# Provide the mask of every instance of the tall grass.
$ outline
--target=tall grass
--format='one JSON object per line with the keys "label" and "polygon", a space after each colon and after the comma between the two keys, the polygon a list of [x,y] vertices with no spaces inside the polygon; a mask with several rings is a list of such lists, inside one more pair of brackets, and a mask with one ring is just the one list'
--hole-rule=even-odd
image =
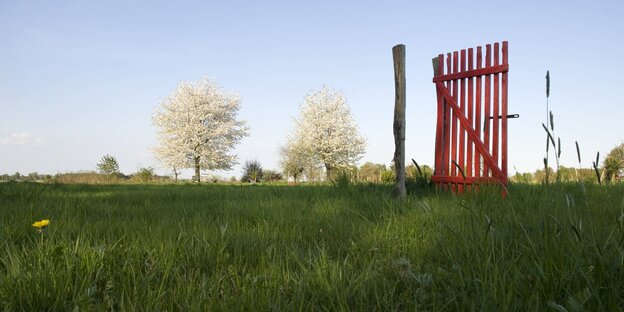
{"label": "tall grass", "polygon": [[[0,187],[0,306],[5,310],[144,310],[315,310],[330,311],[353,310],[472,310],[487,311],[565,309],[570,311],[591,310],[621,310],[624,306],[624,248],[624,185],[586,185],[586,194],[576,184],[552,184],[548,191],[552,200],[547,204],[545,188],[526,185],[509,185],[509,199],[502,200],[498,189],[457,196],[424,188],[414,189],[405,201],[392,200],[390,186],[345,184],[338,186],[115,185],[47,185],[5,182]],[[29,224],[42,217],[52,221],[42,238]]]}
{"label": "tall grass", "polygon": [[[556,162],[556,182],[561,182],[560,169],[561,143],[560,137],[557,137],[557,142],[555,143],[554,117],[553,113],[549,109],[550,82],[550,78],[549,71],[547,71],[546,78],[546,103],[547,111],[546,124],[542,123],[542,126],[545,131],[547,135],[546,140],[546,155],[544,159],[545,175],[545,184],[548,185],[550,172],[549,165],[549,155],[550,153],[549,148],[552,143],[552,146]],[[578,143],[577,146],[578,149]]]}

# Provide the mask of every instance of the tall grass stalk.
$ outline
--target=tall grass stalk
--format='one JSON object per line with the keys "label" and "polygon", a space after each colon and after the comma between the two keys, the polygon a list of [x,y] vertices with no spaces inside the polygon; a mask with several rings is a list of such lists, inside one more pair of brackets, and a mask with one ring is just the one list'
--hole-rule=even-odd
{"label": "tall grass stalk", "polygon": [[548,167],[549,159],[549,138],[552,139],[552,135],[551,137],[549,133],[548,128],[544,125],[549,123],[549,116],[550,112],[549,107],[550,83],[550,79],[549,70],[547,70],[547,73],[545,78],[546,80],[546,119],[545,124],[542,124],[544,128],[548,134],[546,140],[546,154],[544,159],[545,171],[545,184],[548,185],[549,181],[549,171]]}
{"label": "tall grass stalk", "polygon": [[583,180],[580,176],[579,173],[582,169],[581,159],[581,155],[579,146],[578,141],[575,141],[575,145],[577,154],[578,164],[579,165],[578,170],[575,167],[575,172],[576,178],[583,191],[584,195],[586,193],[585,186]]}
{"label": "tall grass stalk", "polygon": [[601,184],[601,172],[599,166],[599,159],[600,159],[599,155],[599,151],[598,151],[596,156],[596,160],[592,162],[592,166],[596,175],[598,183],[599,184]]}
{"label": "tall grass stalk", "polygon": [[549,109],[550,82],[550,78],[549,71],[547,71],[546,78],[546,101],[547,111],[546,124],[542,124],[543,128],[547,134],[546,143],[546,155],[544,159],[545,171],[545,184],[547,185],[549,182],[549,153],[549,141],[552,145],[554,154],[556,162],[557,171],[556,180],[559,184],[560,180],[560,167],[561,145],[561,141],[559,136],[557,139],[557,143],[555,143],[554,136],[554,117],[553,113]]}

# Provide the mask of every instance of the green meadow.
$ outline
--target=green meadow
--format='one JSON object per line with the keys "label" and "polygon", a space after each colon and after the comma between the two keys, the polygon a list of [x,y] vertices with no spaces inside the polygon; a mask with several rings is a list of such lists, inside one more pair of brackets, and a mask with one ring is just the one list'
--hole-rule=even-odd
{"label": "green meadow", "polygon": [[[0,182],[0,308],[10,311],[209,311],[232,310],[265,311],[565,311],[618,311],[624,308],[624,184],[605,186],[587,184],[509,185],[509,196],[503,200],[497,187],[458,196],[424,187],[409,186],[407,200],[395,200],[388,185],[142,185],[73,185]],[[32,224],[44,218],[51,223],[39,234]]]}

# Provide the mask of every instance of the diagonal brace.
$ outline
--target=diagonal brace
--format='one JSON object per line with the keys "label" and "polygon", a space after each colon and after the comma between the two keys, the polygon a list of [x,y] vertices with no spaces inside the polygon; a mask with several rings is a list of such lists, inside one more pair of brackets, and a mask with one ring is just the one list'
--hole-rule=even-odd
{"label": "diagonal brace", "polygon": [[483,157],[484,161],[489,165],[492,172],[493,176],[501,178],[505,178],[502,172],[494,161],[484,145],[481,141],[470,123],[464,115],[460,113],[460,109],[457,104],[455,100],[449,92],[442,82],[436,82],[436,86],[438,90],[442,93],[448,105],[452,107],[453,113],[459,120],[464,129],[473,140],[476,148]]}

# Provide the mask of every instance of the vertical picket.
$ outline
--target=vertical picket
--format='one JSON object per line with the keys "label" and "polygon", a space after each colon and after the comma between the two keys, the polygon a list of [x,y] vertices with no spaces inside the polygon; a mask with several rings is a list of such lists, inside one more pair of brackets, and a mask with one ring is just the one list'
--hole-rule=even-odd
{"label": "vertical picket", "polygon": [[[481,125],[482,123],[481,118],[482,104],[481,106],[482,98],[481,99],[482,91],[482,77],[477,75],[476,84],[476,91],[475,124],[475,131],[480,138],[484,138],[481,129]],[[477,177],[481,177],[481,162],[482,158],[479,152],[476,150],[475,157],[476,155],[475,164],[475,173]],[[477,69],[482,69],[482,47],[478,45],[477,50]]]}
{"label": "vertical picket", "polygon": [[[493,127],[492,150],[492,156],[495,163],[500,167],[499,162],[499,140],[500,124],[499,99],[499,74],[497,73],[493,75],[493,104],[492,102],[493,110]],[[499,66],[499,44],[498,42],[494,44],[494,66]]]}
{"label": "vertical picket", "polygon": [[[458,160],[457,140],[458,141],[457,134],[458,136],[458,120],[456,116],[457,112],[453,112],[452,117],[452,147],[451,145],[452,152],[452,156],[453,164],[451,164],[451,176],[457,176],[457,169],[454,163],[456,164]],[[452,82],[453,89],[452,90],[452,96],[455,102],[458,103],[458,79],[454,79]],[[453,69],[452,73],[458,73],[459,67],[458,56],[458,51],[453,51]],[[456,183],[452,184],[452,190],[455,191],[457,190]]]}
{"label": "vertical picket", "polygon": [[[491,87],[491,83],[490,74],[485,75],[485,83],[484,116],[484,144],[487,150],[487,152],[491,154],[490,141],[490,130],[491,126],[490,111],[490,101],[491,95],[490,91]],[[491,66],[491,44],[486,44],[486,56],[485,63],[486,68]],[[488,163],[484,163],[484,176],[489,177],[490,175]]]}
{"label": "vertical picket", "polygon": [[[468,108],[468,120],[473,128],[474,130],[474,121],[473,84],[473,77],[468,78],[468,100],[467,104]],[[473,140],[468,135],[467,142],[467,157],[465,169],[466,175],[468,177],[473,177]],[[468,48],[468,69],[469,71],[473,70],[473,48]]]}
{"label": "vertical picket", "polygon": [[[502,84],[501,88],[502,104],[501,102],[502,108],[502,140],[501,163],[502,163],[501,170],[505,178],[506,179],[508,175],[507,157],[508,149],[507,143],[508,135],[507,129],[508,101],[508,76],[506,71],[502,75]],[[502,45],[502,61],[503,65],[508,65],[508,42],[503,40]],[[506,184],[506,180],[504,182]]]}
{"label": "vertical picket", "polygon": [[[436,149],[434,172],[435,175],[446,175],[446,170],[443,170],[442,162],[444,147],[444,134],[445,130],[443,126],[444,120],[444,101],[440,91],[436,87],[437,93],[437,116],[436,139],[435,143]],[[437,58],[437,62],[434,58],[433,67],[434,65],[434,77],[440,75],[444,75],[444,57],[441,53]]]}
{"label": "vertical picket", "polygon": [[[451,109],[449,105],[445,103],[445,130],[446,128],[445,135],[445,139],[444,162],[444,166],[446,174],[444,174],[448,176],[450,172],[450,165],[451,141],[451,136],[450,132],[451,128]],[[446,69],[446,74],[450,74],[452,70],[452,58],[451,53],[447,53],[446,65],[447,71]],[[450,81],[446,81],[446,88],[450,90],[452,85]],[[447,191],[448,189],[448,184],[443,185]]]}
{"label": "vertical picket", "polygon": [[[459,128],[459,157],[458,161],[459,167],[465,175],[465,131],[464,127],[460,123]],[[461,114],[465,116],[466,106],[466,99],[465,78],[461,78],[459,82],[460,86],[459,101]],[[460,50],[460,72],[464,72],[466,69],[466,50]],[[459,192],[463,192],[463,185],[459,185]]]}

